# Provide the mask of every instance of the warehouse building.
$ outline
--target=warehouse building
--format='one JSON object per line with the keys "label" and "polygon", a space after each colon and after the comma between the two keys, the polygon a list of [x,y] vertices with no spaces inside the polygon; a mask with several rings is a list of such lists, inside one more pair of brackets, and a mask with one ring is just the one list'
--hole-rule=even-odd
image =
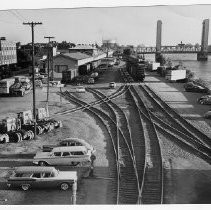
{"label": "warehouse building", "polygon": [[8,77],[11,69],[15,68],[14,67],[17,63],[16,42],[8,41],[4,38],[6,37],[1,37],[0,40],[0,79]]}
{"label": "warehouse building", "polygon": [[65,71],[70,71],[72,72],[68,75],[71,75],[71,79],[72,79],[80,75],[85,75],[96,68],[100,64],[101,60],[102,59],[106,57],[106,54],[101,51],[94,55],[89,55],[85,53],[77,52],[67,53],[55,55],[53,61],[54,68],[53,66],[53,71],[54,79],[59,80],[63,79],[62,78],[62,72]]}
{"label": "warehouse building", "polygon": [[16,43],[15,42],[7,41],[5,38],[1,37],[0,42],[0,66],[14,64],[18,63],[17,62],[16,45]]}

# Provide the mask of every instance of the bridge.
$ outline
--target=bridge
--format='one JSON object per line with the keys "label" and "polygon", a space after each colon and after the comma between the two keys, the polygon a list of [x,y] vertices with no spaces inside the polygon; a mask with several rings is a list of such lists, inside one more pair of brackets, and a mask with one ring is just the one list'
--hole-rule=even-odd
{"label": "bridge", "polygon": [[[193,47],[186,46],[182,47],[178,46],[162,46],[161,49],[161,53],[166,54],[172,54],[176,53],[174,54],[195,53],[199,53],[201,51],[201,47],[199,46],[200,47],[191,46]],[[158,51],[156,51],[156,47],[142,47],[137,50],[137,53],[144,54],[154,54]]]}
{"label": "bridge", "polygon": [[197,54],[197,60],[200,61],[206,61],[208,58],[208,45],[209,25],[209,19],[204,19],[202,25],[202,31],[201,46],[192,46],[186,45],[181,42],[181,43],[175,46],[163,46],[161,45],[162,25],[162,21],[160,20],[157,21],[157,28],[156,43],[156,47],[141,47],[137,49],[137,53],[140,54],[155,54],[155,60],[157,61],[161,54],[181,54],[188,53],[186,54],[193,53]]}

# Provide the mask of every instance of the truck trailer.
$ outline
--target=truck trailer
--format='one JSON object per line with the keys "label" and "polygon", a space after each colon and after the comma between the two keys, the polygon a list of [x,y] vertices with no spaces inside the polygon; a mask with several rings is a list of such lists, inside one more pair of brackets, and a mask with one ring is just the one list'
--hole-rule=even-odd
{"label": "truck trailer", "polygon": [[178,69],[176,70],[167,70],[165,78],[170,81],[174,81],[186,79],[186,70],[182,69],[183,70]]}

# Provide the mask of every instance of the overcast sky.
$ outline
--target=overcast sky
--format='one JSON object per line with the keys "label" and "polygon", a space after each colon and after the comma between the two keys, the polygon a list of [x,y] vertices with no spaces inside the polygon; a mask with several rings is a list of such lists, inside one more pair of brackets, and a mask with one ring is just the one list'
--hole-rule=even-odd
{"label": "overcast sky", "polygon": [[[129,44],[136,45],[144,43],[147,46],[155,46],[156,34],[156,23],[158,19],[162,20],[162,45],[173,45],[178,44],[181,40],[185,43],[201,43],[202,25],[203,19],[209,18],[211,22],[211,5],[195,5],[191,6],[162,6],[140,7],[127,7],[105,8],[90,8],[68,9],[50,9],[28,10],[14,10],[0,11],[0,27],[1,29],[0,36],[4,36],[9,40],[19,41],[24,44],[31,41],[31,31],[30,27],[22,24],[23,22],[34,21],[43,23],[43,25],[37,25],[35,28],[35,42],[46,42],[43,36],[56,36],[55,41],[60,41],[64,40],[76,43],[96,43],[101,44],[102,38],[107,39],[116,39],[119,44]],[[211,36],[209,36],[209,42],[211,45]]]}

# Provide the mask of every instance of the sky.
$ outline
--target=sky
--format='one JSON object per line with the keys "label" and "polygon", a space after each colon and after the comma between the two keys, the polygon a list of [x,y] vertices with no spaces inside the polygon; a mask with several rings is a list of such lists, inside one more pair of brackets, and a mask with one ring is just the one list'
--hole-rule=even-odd
{"label": "sky", "polygon": [[[181,42],[186,43],[201,43],[202,25],[203,19],[209,18],[211,22],[211,5],[194,5],[190,6],[161,6],[139,7],[125,7],[103,8],[86,8],[64,9],[36,9],[32,10],[26,9],[0,10],[0,36],[4,36],[8,40],[19,42],[19,41],[23,44],[31,42],[31,28],[27,25],[23,25],[23,22],[28,22],[32,21],[37,22],[42,22],[42,25],[35,26],[35,42],[48,42],[43,36],[55,36],[54,40],[59,42],[64,40],[72,42],[77,44],[82,43],[86,44],[95,43],[101,44],[103,39],[116,39],[117,43],[121,45],[134,45],[143,44],[146,46],[155,46],[156,34],[156,24],[157,20],[162,20],[162,45],[175,45]],[[209,35],[209,42],[211,45],[211,35]]]}

